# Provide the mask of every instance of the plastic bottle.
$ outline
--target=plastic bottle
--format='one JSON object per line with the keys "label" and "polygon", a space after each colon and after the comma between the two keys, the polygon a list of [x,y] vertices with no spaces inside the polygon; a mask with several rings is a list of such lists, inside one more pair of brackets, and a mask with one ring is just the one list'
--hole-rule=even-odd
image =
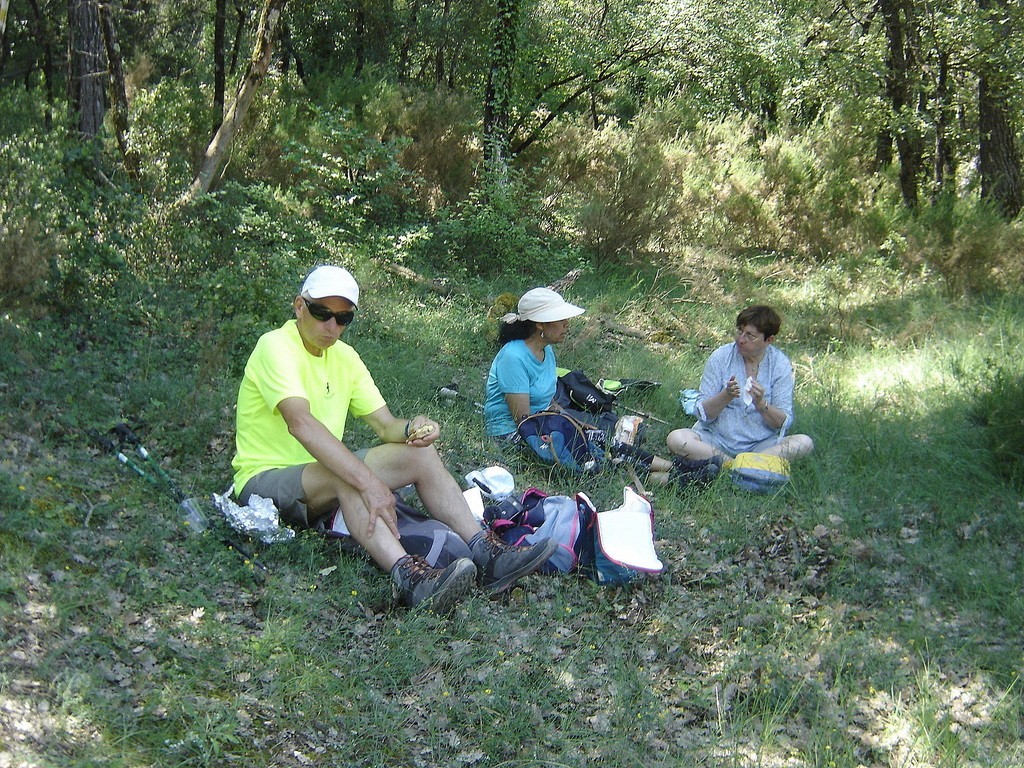
{"label": "plastic bottle", "polygon": [[206,518],[201,509],[199,500],[194,498],[185,498],[180,503],[178,509],[182,522],[186,525],[190,532],[199,533],[204,532],[208,527]]}

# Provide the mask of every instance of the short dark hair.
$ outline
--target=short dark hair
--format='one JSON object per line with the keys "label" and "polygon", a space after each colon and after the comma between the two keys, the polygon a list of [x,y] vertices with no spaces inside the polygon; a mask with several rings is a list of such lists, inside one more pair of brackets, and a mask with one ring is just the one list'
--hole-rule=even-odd
{"label": "short dark hair", "polygon": [[781,317],[774,309],[766,305],[755,305],[743,309],[736,317],[736,328],[741,329],[749,325],[754,325],[766,338],[776,336],[781,327]]}
{"label": "short dark hair", "polygon": [[511,323],[507,323],[503,321],[499,321],[498,343],[499,347],[513,340],[524,340],[530,337],[534,332],[537,326],[535,321],[525,320],[516,320]]}

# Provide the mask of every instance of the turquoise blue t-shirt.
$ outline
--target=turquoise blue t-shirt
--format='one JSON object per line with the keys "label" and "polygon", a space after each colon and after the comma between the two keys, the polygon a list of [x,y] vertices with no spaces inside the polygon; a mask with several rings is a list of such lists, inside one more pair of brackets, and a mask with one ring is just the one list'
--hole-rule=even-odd
{"label": "turquoise blue t-shirt", "polygon": [[487,379],[484,408],[485,427],[488,435],[493,436],[507,435],[516,431],[516,425],[505,398],[505,394],[529,394],[530,412],[534,413],[546,409],[550,404],[555,394],[557,381],[555,357],[551,345],[545,346],[543,362],[539,361],[523,340],[515,340],[504,344],[492,362]]}

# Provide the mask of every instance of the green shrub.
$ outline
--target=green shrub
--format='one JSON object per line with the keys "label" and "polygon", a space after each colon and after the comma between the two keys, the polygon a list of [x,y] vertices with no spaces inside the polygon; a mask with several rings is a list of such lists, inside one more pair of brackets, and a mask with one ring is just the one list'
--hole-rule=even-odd
{"label": "green shrub", "polygon": [[677,170],[664,148],[664,140],[651,120],[640,118],[627,128],[611,122],[597,131],[578,123],[567,127],[559,134],[553,148],[553,160],[548,166],[548,193],[558,197],[559,215],[581,244],[596,255],[599,262],[627,262],[636,255],[659,251],[667,233],[674,231],[679,214],[680,199],[676,192]]}
{"label": "green shrub", "polygon": [[130,142],[143,160],[141,164],[143,187],[157,197],[178,195],[191,180],[195,172],[197,159],[201,157],[212,137],[214,117],[209,100],[195,81],[187,78],[164,78],[153,87],[140,89],[133,96]]}
{"label": "green shrub", "polygon": [[504,182],[492,182],[471,193],[466,201],[454,207],[442,211],[430,236],[419,239],[411,249],[414,254],[422,257],[435,268],[477,276],[517,274],[528,274],[540,278],[564,274],[575,262],[575,254],[546,235],[541,224],[543,219],[538,202],[517,179]]}
{"label": "green shrub", "polygon": [[[0,136],[0,296],[11,303],[42,293],[60,248],[62,235],[55,219],[60,206],[51,190],[62,173],[63,140],[59,130],[47,133],[29,128],[20,128],[18,133]],[[18,105],[9,103],[11,99],[3,99],[0,103],[0,114],[7,109],[15,110]]]}
{"label": "green shrub", "polygon": [[960,294],[974,294],[994,288],[1011,288],[1019,286],[1022,276],[1021,263],[1017,256],[1024,248],[1024,228],[1020,221],[1007,223],[992,206],[978,200],[965,200],[946,195],[933,205],[923,206],[916,214],[907,217],[901,229],[902,238],[892,245],[892,250],[899,255],[909,269],[931,268],[942,275],[951,291]]}
{"label": "green shrub", "polygon": [[0,139],[0,292],[10,300],[40,298],[52,305],[77,306],[116,305],[111,287],[121,279],[125,250],[132,238],[131,228],[145,216],[139,198],[122,185],[98,182],[96,144],[85,144],[59,126],[51,131],[27,129],[17,138]]}
{"label": "green shrub", "polygon": [[402,221],[411,209],[413,175],[399,163],[398,157],[410,140],[398,134],[385,138],[366,127],[355,111],[337,107],[332,103],[314,103],[285,79],[277,78],[267,82],[247,117],[247,128],[232,151],[237,160],[228,171],[227,178],[243,183],[263,183],[288,189],[322,217],[349,220],[355,214],[379,223]]}
{"label": "green shrub", "polygon": [[1024,401],[1024,378],[1019,370],[1010,368],[1006,363],[988,360],[986,367],[982,369],[974,389],[974,402],[970,410],[971,418],[983,428],[986,434],[994,465],[1001,475],[1018,485],[1024,485],[1024,413],[1019,405]]}
{"label": "green shrub", "polygon": [[670,154],[682,169],[677,190],[681,211],[679,232],[682,239],[737,252],[756,250],[788,253],[817,260],[842,251],[873,247],[883,242],[891,226],[885,207],[878,204],[869,176],[858,160],[866,154],[853,133],[834,116],[817,128],[794,136],[782,131],[760,138],[752,121],[734,119],[703,123],[674,142]]}
{"label": "green shrub", "polygon": [[423,213],[432,213],[466,199],[477,182],[476,170],[481,159],[476,140],[478,125],[478,107],[473,97],[446,90],[423,92],[382,84],[367,101],[362,116],[367,131],[385,143],[392,144],[401,139],[398,161],[406,171],[411,182],[409,192],[417,210]]}

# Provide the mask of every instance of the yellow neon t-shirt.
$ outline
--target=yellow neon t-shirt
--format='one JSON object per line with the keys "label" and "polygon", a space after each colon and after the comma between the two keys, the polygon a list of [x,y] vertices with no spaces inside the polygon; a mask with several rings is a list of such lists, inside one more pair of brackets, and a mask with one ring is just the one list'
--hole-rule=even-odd
{"label": "yellow neon t-shirt", "polygon": [[338,439],[342,439],[348,414],[359,417],[372,413],[386,404],[367,369],[356,351],[340,340],[319,357],[310,354],[303,345],[295,320],[290,320],[281,327],[265,334],[259,339],[246,365],[239,391],[236,415],[236,453],[232,462],[235,493],[240,493],[250,478],[264,470],[310,463],[315,459],[289,432],[286,423],[277,407],[285,398],[298,397],[308,400],[312,415],[327,427]]}

